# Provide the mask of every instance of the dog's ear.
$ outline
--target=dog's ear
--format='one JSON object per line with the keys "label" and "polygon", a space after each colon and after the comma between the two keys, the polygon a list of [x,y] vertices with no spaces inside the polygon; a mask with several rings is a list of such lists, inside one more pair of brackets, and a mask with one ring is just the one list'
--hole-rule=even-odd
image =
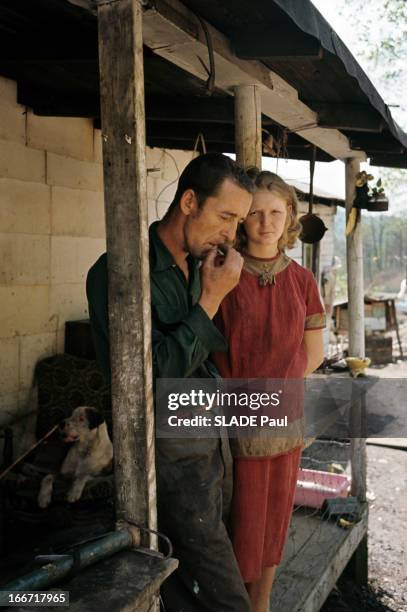
{"label": "dog's ear", "polygon": [[91,408],[87,408],[85,409],[86,413],[86,417],[88,421],[89,425],[89,429],[93,429],[98,427],[104,422],[104,418],[100,412],[95,409]]}

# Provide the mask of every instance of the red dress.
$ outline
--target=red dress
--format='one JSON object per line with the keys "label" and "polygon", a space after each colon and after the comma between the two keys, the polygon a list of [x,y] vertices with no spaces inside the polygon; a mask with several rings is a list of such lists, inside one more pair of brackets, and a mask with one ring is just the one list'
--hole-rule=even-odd
{"label": "red dress", "polygon": [[[306,367],[306,352],[303,342],[304,330],[325,328],[325,317],[317,286],[312,273],[281,253],[271,261],[245,256],[245,266],[238,286],[225,297],[215,318],[215,322],[228,341],[230,350],[226,353],[216,353],[211,356],[223,378],[303,378]],[[244,581],[251,582],[260,578],[263,568],[280,564],[292,511],[297,475],[301,455],[302,443],[285,452],[271,451],[267,456],[235,457],[234,468],[234,494],[232,512],[232,536],[235,553]],[[265,265],[269,266],[265,278],[257,273]]]}

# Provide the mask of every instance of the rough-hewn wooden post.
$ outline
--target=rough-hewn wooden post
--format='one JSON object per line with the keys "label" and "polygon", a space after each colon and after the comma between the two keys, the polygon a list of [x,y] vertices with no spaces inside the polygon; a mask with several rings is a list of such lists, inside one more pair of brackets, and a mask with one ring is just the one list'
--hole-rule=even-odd
{"label": "rough-hewn wooden post", "polygon": [[[364,295],[363,262],[363,243],[361,221],[361,212],[358,210],[358,218],[354,231],[346,237],[347,259],[348,305],[349,351],[349,355],[355,357],[365,357]],[[364,438],[352,438],[352,493],[358,496],[361,501],[366,501],[366,444]],[[356,176],[360,169],[360,164],[359,160],[351,158],[346,161],[346,210],[347,218],[351,210],[355,194],[355,186]],[[361,401],[356,399],[353,406],[353,412],[359,412],[352,415],[352,421],[361,431],[362,427]]]}
{"label": "rough-hewn wooden post", "polygon": [[[364,299],[363,253],[362,222],[361,212],[358,210],[358,220],[354,230],[346,239],[347,255],[348,299],[349,341],[349,356],[364,357],[365,353]],[[346,159],[346,214],[349,215],[355,195],[355,186],[356,176],[360,169],[360,161],[354,158]]]}
{"label": "rough-hewn wooden post", "polygon": [[262,139],[261,116],[261,101],[259,87],[255,85],[239,85],[234,88],[235,104],[235,139],[236,159],[239,164],[246,168],[255,166],[260,169],[262,161]]}
{"label": "rough-hewn wooden post", "polygon": [[[347,270],[348,306],[349,350],[349,356],[365,357],[364,291],[363,260],[363,242],[361,221],[362,221],[361,211],[358,211],[358,218],[354,231],[346,237]],[[367,474],[366,439],[355,437],[356,431],[363,432],[364,428],[364,422],[363,403],[360,397],[353,395],[351,410],[351,426],[352,430],[351,447],[351,468],[352,476],[351,493],[359,498],[360,502],[366,502],[366,478]],[[367,584],[368,578],[368,543],[366,534],[359,545],[352,558],[349,568],[355,579],[359,584]],[[346,185],[346,218],[348,219],[354,201],[356,176],[360,169],[360,161],[354,158],[350,158],[345,161]]]}
{"label": "rough-hewn wooden post", "polygon": [[[151,336],[145,149],[145,128],[142,17],[142,9],[138,0],[122,0],[118,2],[98,3],[99,50],[104,182],[109,285],[109,320],[112,378],[112,400],[117,523],[130,517],[140,524],[156,528],[155,470],[154,463],[154,420],[152,387]],[[142,535],[142,541],[145,546],[150,541]]]}

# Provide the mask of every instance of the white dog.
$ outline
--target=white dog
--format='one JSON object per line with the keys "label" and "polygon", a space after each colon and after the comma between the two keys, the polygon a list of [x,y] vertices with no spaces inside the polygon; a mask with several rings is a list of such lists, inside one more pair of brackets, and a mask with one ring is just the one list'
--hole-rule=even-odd
{"label": "white dog", "polygon": [[[113,448],[103,416],[94,408],[83,406],[74,409],[71,417],[60,424],[60,432],[65,442],[74,443],[70,449],[61,467],[60,475],[73,478],[72,485],[67,495],[67,500],[72,503],[79,500],[87,482],[92,476],[96,476],[105,468],[111,465],[113,454]],[[40,508],[46,508],[50,503],[56,474],[49,474],[42,479],[38,500]]]}

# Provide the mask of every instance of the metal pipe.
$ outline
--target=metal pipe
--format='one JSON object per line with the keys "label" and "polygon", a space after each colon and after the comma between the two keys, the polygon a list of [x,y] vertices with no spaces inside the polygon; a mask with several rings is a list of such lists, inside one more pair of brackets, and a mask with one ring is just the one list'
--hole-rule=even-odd
{"label": "metal pipe", "polygon": [[[63,578],[70,572],[74,564],[74,559],[72,555],[63,554],[58,558],[47,564],[7,584],[2,586],[2,590],[13,591],[39,590],[45,588]],[[122,550],[130,548],[134,546],[134,536],[130,530],[125,529],[109,533],[102,537],[76,548],[79,560],[79,568],[83,569],[93,564],[98,561]]]}

